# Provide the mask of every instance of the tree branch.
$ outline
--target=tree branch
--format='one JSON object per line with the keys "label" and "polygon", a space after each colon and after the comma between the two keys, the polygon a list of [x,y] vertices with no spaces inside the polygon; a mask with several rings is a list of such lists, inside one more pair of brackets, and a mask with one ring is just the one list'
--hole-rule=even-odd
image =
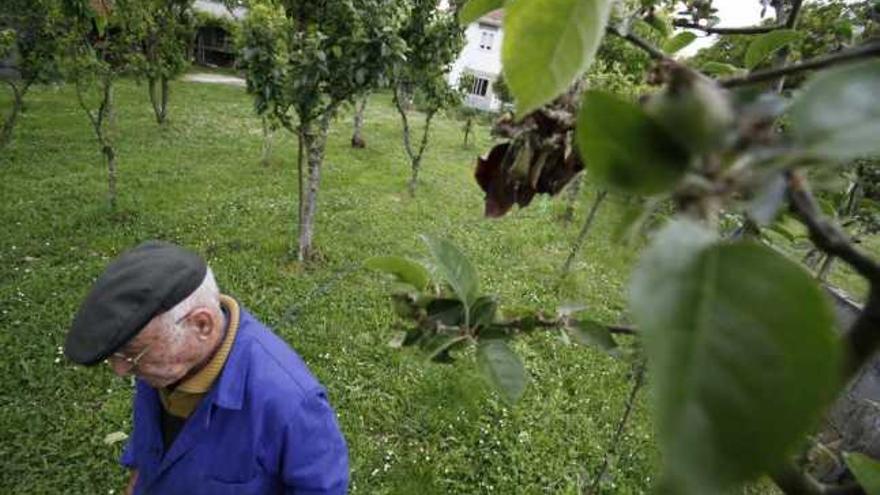
{"label": "tree branch", "polygon": [[782,25],[754,26],[742,27],[719,27],[705,26],[682,19],[675,19],[672,26],[680,28],[700,30],[708,34],[729,35],[742,35],[761,34],[784,28]]}
{"label": "tree branch", "polygon": [[734,77],[721,80],[720,84],[724,87],[728,88],[742,86],[776,79],[781,76],[823,68],[854,60],[880,57],[880,42],[876,41],[850,49],[777,68],[756,71],[744,76]]}
{"label": "tree branch", "polygon": [[810,238],[821,250],[828,254],[839,258],[851,266],[872,284],[880,284],[880,264],[856,248],[847,234],[824,217],[803,176],[795,171],[788,171],[787,176],[789,201],[793,212],[808,229]]}
{"label": "tree branch", "polygon": [[792,5],[792,9],[785,22],[770,25],[760,26],[732,27],[723,27],[705,26],[683,19],[677,19],[673,20],[673,26],[679,28],[700,30],[708,34],[727,35],[747,35],[762,34],[774,31],[780,29],[789,29],[793,28],[802,6],[804,0],[795,0]]}
{"label": "tree branch", "polygon": [[613,35],[625,40],[647,53],[653,60],[674,61],[660,50],[652,45],[647,41],[640,37],[630,32],[623,34],[615,28],[610,26],[605,29],[607,34]]}

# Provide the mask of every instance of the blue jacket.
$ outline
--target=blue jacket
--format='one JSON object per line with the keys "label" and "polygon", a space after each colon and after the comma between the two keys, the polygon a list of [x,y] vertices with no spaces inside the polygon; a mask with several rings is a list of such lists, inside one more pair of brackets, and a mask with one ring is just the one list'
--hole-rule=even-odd
{"label": "blue jacket", "polygon": [[223,370],[211,389],[188,419],[167,453],[163,453],[163,443],[160,422],[160,402],[156,390],[138,380],[134,404],[134,429],[120,461],[124,466],[140,471],[134,494],[167,495],[345,494],[348,482],[348,459],[347,448],[323,389],[297,354],[283,341],[241,308],[239,329]]}

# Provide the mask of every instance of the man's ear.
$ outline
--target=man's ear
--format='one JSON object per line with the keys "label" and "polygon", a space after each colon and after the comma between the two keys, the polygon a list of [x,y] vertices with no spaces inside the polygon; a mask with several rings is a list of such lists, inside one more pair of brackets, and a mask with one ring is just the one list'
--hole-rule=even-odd
{"label": "man's ear", "polygon": [[206,307],[198,308],[192,312],[188,319],[189,323],[196,332],[196,335],[199,340],[207,340],[214,331],[219,331],[220,322],[216,318],[214,314]]}

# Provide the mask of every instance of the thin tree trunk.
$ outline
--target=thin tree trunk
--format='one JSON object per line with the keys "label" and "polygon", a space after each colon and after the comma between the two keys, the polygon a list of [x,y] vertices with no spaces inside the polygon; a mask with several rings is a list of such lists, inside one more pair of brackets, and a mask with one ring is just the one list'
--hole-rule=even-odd
{"label": "thin tree trunk", "polygon": [[464,128],[464,139],[463,146],[466,150],[469,146],[468,139],[473,127],[473,116],[467,116]]}
{"label": "thin tree trunk", "polygon": [[320,181],[320,175],[324,156],[327,134],[332,113],[328,111],[321,117],[317,130],[310,124],[305,125],[303,134],[305,147],[307,153],[308,169],[304,204],[302,206],[302,216],[301,229],[299,235],[299,244],[298,259],[303,262],[312,259],[314,252],[313,246],[314,224],[317,208],[317,199]]}
{"label": "thin tree trunk", "polygon": [[12,90],[13,96],[13,105],[10,114],[4,120],[3,125],[0,129],[0,149],[3,149],[11,140],[12,132],[19,116],[23,108],[23,104],[24,96],[30,86],[29,82],[24,83],[24,86],[20,89],[14,82],[7,80],[6,82]]}
{"label": "thin tree trunk", "polygon": [[404,103],[405,99],[402,95],[402,91],[396,88],[395,93],[394,102],[402,121],[403,127],[403,140],[405,150],[410,160],[411,168],[411,178],[408,184],[408,190],[410,195],[414,197],[423,155],[428,143],[430,127],[432,120],[437,110],[431,110],[426,113],[424,126],[418,149],[414,149],[411,136],[411,131],[405,105]]}
{"label": "thin tree trunk", "polygon": [[595,216],[601,204],[607,195],[607,191],[603,190],[598,192],[597,196],[592,204],[589,212],[575,242],[573,245],[569,255],[564,264],[562,270],[563,275],[569,273],[572,264],[577,254],[581,248],[594,221]]}
{"label": "thin tree trunk", "polygon": [[117,162],[115,150],[111,145],[105,145],[102,149],[108,168],[108,201],[111,209],[115,210],[117,203]]}
{"label": "thin tree trunk", "polygon": [[272,150],[274,131],[272,130],[267,117],[263,115],[262,120],[263,141],[262,146],[262,154],[260,163],[264,166],[268,166],[270,161]]}
{"label": "thin tree trunk", "polygon": [[169,95],[169,84],[167,78],[163,77],[158,80],[152,77],[148,79],[148,90],[151,104],[153,108],[155,117],[158,124],[162,125],[166,122],[167,110],[167,106]]}
{"label": "thin tree trunk", "polygon": [[564,224],[567,225],[571,223],[574,217],[574,212],[578,197],[579,197],[582,185],[584,173],[580,173],[574,178],[567,191],[567,202],[565,211],[562,218]]}
{"label": "thin tree trunk", "polygon": [[366,148],[366,143],[363,137],[362,132],[365,108],[368,100],[368,95],[363,97],[359,103],[355,105],[355,112],[353,120],[353,134],[351,140],[351,146],[355,148]]}
{"label": "thin tree trunk", "polygon": [[629,395],[622,415],[615,430],[610,448],[606,450],[602,465],[594,478],[589,490],[585,490],[584,493],[593,494],[598,493],[601,481],[605,474],[609,464],[610,458],[616,454],[621,442],[622,436],[635,404],[638,393],[644,383],[645,366],[637,363],[635,373],[634,382]]}
{"label": "thin tree trunk", "polygon": [[92,125],[108,170],[108,198],[111,209],[115,209],[117,202],[117,159],[112,140],[112,128],[114,124],[113,79],[111,75],[104,75],[101,81],[101,100],[97,112],[93,113],[85,101],[81,85],[77,81],[76,90],[78,102],[87,115]]}
{"label": "thin tree trunk", "polygon": [[298,149],[297,165],[298,171],[298,228],[297,233],[302,232],[304,228],[304,218],[303,214],[304,210],[303,206],[305,202],[304,193],[304,176],[305,172],[304,167],[304,153],[305,141],[303,127],[301,124],[297,129]]}
{"label": "thin tree trunk", "polygon": [[160,123],[164,124],[167,120],[168,104],[170,93],[170,86],[168,78],[163,76],[161,80],[161,121]]}

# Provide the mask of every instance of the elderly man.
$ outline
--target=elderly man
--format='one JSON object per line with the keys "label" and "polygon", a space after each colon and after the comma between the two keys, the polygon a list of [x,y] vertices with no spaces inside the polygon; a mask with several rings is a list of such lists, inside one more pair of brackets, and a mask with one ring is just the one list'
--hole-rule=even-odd
{"label": "elderly man", "polygon": [[107,360],[116,374],[137,376],[133,431],[120,462],[132,471],[127,493],[168,495],[277,494],[341,494],[347,491],[348,461],[346,445],[324,391],[295,352],[231,298],[220,294],[211,271],[200,256],[171,244],[151,240],[123,254],[108,266],[81,306],[66,339],[65,354],[78,364],[93,365]]}

